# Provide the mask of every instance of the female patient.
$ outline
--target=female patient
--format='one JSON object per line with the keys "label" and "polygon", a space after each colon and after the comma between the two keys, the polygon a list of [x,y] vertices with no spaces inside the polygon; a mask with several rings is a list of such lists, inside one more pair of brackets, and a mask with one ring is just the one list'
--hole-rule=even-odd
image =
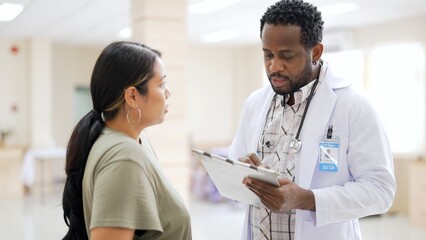
{"label": "female patient", "polygon": [[160,239],[192,239],[190,217],[182,199],[166,178],[147,137],[141,132],[147,127],[163,122],[167,109],[167,102],[170,92],[165,83],[165,69],[159,52],[141,44],[129,42],[115,42],[106,47],[100,55],[93,70],[90,86],[93,105],[93,109],[82,118],[75,128],[68,143],[66,158],[66,170],[67,178],[63,195],[64,219],[69,228],[64,240],[79,239],[103,240]]}

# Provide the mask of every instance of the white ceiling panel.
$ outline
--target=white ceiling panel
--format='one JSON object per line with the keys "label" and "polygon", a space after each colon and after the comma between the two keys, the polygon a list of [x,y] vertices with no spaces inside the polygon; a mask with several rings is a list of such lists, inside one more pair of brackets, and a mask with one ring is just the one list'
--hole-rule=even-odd
{"label": "white ceiling panel", "polygon": [[[13,22],[0,22],[0,37],[11,38],[25,38],[42,37],[49,38],[55,42],[78,45],[96,45],[103,46],[112,41],[118,40],[117,34],[119,30],[131,26],[130,5],[130,0],[0,0],[0,3],[9,2],[21,2],[26,6],[23,12]],[[203,14],[195,14],[189,13],[187,18],[188,38],[191,43],[200,44],[204,34],[226,29],[232,29],[238,32],[237,37],[220,44],[242,44],[258,42],[259,38],[259,20],[264,11],[277,0],[243,0],[226,8]],[[337,30],[346,30],[352,28],[358,28],[366,25],[412,17],[426,16],[426,0],[310,0],[320,8],[334,3],[349,2],[357,2],[360,8],[354,12],[328,17],[324,17],[326,33]],[[189,5],[202,0],[187,0]]]}

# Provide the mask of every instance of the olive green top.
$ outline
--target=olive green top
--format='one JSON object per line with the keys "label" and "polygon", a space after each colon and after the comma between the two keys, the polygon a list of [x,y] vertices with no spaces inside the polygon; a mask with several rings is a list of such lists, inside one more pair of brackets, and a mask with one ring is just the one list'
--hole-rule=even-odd
{"label": "olive green top", "polygon": [[141,144],[127,136],[106,127],[92,147],[86,165],[83,181],[83,203],[86,229],[90,237],[90,229],[98,227],[120,227],[138,230],[148,230],[141,236],[137,236],[140,231],[136,231],[134,239],[156,239],[161,240],[174,239],[192,239],[190,217],[184,201],[166,177],[152,148],[147,137],[142,133],[141,138]]}

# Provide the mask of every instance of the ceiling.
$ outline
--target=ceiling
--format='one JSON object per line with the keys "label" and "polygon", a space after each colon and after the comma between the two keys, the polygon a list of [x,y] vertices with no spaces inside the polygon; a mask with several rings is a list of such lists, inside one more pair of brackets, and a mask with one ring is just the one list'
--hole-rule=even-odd
{"label": "ceiling", "polygon": [[[56,43],[84,46],[103,46],[112,41],[120,39],[117,35],[118,31],[131,25],[130,16],[130,0],[0,0],[0,3],[9,2],[25,3],[25,10],[12,22],[0,22],[0,38],[9,38],[16,39],[37,37],[50,39]],[[226,29],[231,29],[237,31],[237,37],[219,44],[250,44],[258,42],[259,34],[259,19],[269,5],[273,4],[277,0],[244,0],[231,6],[205,14],[187,14],[188,38],[191,44],[202,44],[201,37],[205,34]],[[359,6],[358,10],[336,16],[324,16],[325,24],[325,35],[329,32],[344,30],[382,22],[414,17],[426,16],[426,0],[348,0],[345,2],[356,2]],[[311,0],[311,2],[320,8],[338,2],[344,2],[340,0]],[[202,1],[200,0],[187,0],[188,5]]]}

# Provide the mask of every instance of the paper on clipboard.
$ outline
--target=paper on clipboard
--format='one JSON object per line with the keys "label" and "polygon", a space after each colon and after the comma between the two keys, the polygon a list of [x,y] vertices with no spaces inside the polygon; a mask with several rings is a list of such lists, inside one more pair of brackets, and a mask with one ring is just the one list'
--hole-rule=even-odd
{"label": "paper on clipboard", "polygon": [[242,183],[242,182],[245,177],[249,177],[267,182],[274,185],[279,186],[278,179],[279,173],[275,171],[261,167],[257,167],[240,161],[235,161],[216,155],[196,149],[192,150],[199,158],[204,166],[219,192],[223,196],[236,201],[256,206],[265,208],[265,207],[259,198]]}

